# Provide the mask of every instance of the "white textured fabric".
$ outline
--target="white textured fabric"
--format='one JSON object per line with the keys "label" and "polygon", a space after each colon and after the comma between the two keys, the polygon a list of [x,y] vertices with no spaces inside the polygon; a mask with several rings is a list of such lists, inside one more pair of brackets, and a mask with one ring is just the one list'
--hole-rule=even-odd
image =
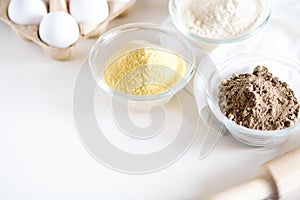
{"label": "white textured fabric", "polygon": [[272,4],[272,17],[273,19],[290,20],[300,19],[300,7],[299,0],[271,0]]}

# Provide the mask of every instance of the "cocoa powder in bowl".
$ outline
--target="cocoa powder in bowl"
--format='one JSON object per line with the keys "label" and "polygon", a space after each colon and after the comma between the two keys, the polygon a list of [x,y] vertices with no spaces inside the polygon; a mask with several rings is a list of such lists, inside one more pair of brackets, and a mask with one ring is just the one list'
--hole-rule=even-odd
{"label": "cocoa powder in bowl", "polygon": [[227,80],[222,81],[219,87],[219,92],[218,96],[219,100],[219,106],[222,113],[237,124],[244,126],[251,129],[262,130],[278,130],[290,127],[291,125],[295,124],[298,119],[299,113],[299,103],[292,89],[288,85],[272,75],[265,66],[258,66],[254,68],[253,73],[247,73],[238,75],[234,74]]}

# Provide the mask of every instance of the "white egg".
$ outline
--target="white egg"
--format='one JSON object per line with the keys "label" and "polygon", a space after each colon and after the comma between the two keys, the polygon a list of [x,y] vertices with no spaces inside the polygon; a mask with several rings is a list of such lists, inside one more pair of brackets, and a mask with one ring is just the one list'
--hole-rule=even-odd
{"label": "white egg", "polygon": [[8,7],[8,15],[11,21],[12,21],[17,24],[22,25],[39,24],[43,17],[47,14],[47,10],[45,2],[41,0],[11,0],[11,1]]}
{"label": "white egg", "polygon": [[50,13],[44,17],[40,24],[39,29],[39,35],[42,41],[51,46],[60,48],[64,48],[68,47],[77,41],[80,35],[78,25],[72,16],[65,12],[61,11],[56,11]]}
{"label": "white egg", "polygon": [[70,0],[69,5],[70,13],[75,19],[78,23],[82,23],[99,24],[103,22],[109,15],[109,9],[107,0]]}

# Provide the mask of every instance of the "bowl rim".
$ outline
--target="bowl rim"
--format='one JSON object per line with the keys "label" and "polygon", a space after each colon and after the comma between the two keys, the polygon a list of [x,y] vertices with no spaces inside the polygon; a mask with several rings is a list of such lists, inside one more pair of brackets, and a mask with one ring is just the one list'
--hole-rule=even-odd
{"label": "bowl rim", "polygon": [[[89,68],[92,76],[97,85],[102,89],[108,93],[119,98],[124,99],[138,101],[144,101],[155,100],[168,97],[175,94],[185,87],[189,82],[192,78],[196,70],[196,57],[194,52],[189,42],[186,38],[176,31],[162,26],[158,24],[150,23],[143,23],[137,22],[139,23],[130,23],[119,26],[112,29],[106,32],[102,35],[99,38],[96,42],[92,47],[89,53],[88,60]],[[98,77],[95,64],[93,61],[98,53],[98,49],[102,46],[110,42],[116,36],[125,32],[138,30],[139,29],[146,29],[153,30],[161,32],[170,33],[179,37],[180,37],[181,41],[187,49],[191,57],[192,58],[188,59],[180,54],[172,50],[169,50],[172,53],[177,53],[186,63],[190,65],[189,69],[186,73],[184,77],[179,81],[171,88],[164,92],[156,94],[150,95],[134,95],[125,93],[117,90],[110,87],[105,83],[105,84],[101,81],[103,74]],[[167,51],[169,49],[160,48],[156,49]]]}
{"label": "bowl rim", "polygon": [[[280,137],[284,136],[289,135],[300,129],[300,115],[297,122],[293,125],[287,128],[279,130],[259,130],[248,128],[244,126],[240,125],[229,119],[220,111],[219,106],[214,103],[213,97],[212,93],[208,87],[206,87],[207,100],[212,103],[215,108],[218,109],[213,109],[211,104],[209,102],[209,106],[212,112],[219,120],[222,123],[227,127],[229,125],[235,129],[235,130],[239,130],[243,132],[243,134],[254,136],[263,137]],[[228,68],[228,64],[238,59],[245,58],[249,57],[262,59],[269,60],[282,63],[286,65],[290,68],[293,68],[293,70],[300,74],[300,64],[297,62],[288,58],[281,56],[272,56],[268,54],[242,53],[244,54],[239,54],[231,57],[218,65],[216,69],[211,74],[210,78],[214,76],[215,74],[220,72],[222,67],[227,66]],[[300,100],[298,95],[298,101]]]}
{"label": "bowl rim", "polygon": [[224,44],[240,42],[249,38],[259,32],[268,22],[270,18],[271,12],[271,4],[270,0],[262,0],[267,2],[266,11],[266,16],[260,20],[263,21],[256,26],[256,27],[249,31],[241,35],[234,37],[226,39],[216,39],[204,37],[198,35],[190,31],[184,24],[180,23],[177,16],[176,17],[176,12],[174,12],[174,6],[178,0],[169,0],[169,4],[168,7],[170,16],[173,23],[178,30],[185,35],[195,41],[200,41],[212,44]]}

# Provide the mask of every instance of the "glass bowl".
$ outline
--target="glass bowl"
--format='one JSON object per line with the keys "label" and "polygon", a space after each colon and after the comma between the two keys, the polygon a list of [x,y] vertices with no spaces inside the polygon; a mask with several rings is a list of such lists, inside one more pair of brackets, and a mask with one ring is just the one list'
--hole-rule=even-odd
{"label": "glass bowl", "polygon": [[266,66],[272,74],[280,80],[286,82],[289,86],[294,91],[297,98],[299,101],[300,93],[300,66],[296,63],[285,58],[273,58],[261,55],[243,54],[244,55],[235,56],[222,64],[220,64],[207,80],[207,101],[210,108],[215,117],[226,126],[227,129],[235,139],[243,143],[253,146],[269,146],[281,143],[287,138],[287,136],[299,131],[300,127],[300,119],[293,125],[288,128],[280,130],[272,130],[268,131],[264,130],[254,130],[237,124],[225,116],[220,110],[218,103],[218,98],[219,86],[222,80],[227,80],[234,73],[238,74],[243,73],[251,73],[256,65]]}
{"label": "glass bowl", "polygon": [[[158,105],[162,106],[168,102],[177,92],[184,88],[191,79],[195,71],[195,56],[188,41],[178,32],[164,28],[158,25],[145,23],[134,23],[120,26],[107,32],[100,37],[92,48],[90,52],[88,60],[91,73],[98,86],[111,95],[116,100],[127,105],[130,109],[145,110],[150,109],[153,105]],[[159,46],[155,47],[156,51],[162,51],[166,53],[175,54],[184,60],[186,68],[184,74],[180,74],[181,78],[171,87],[161,93],[149,95],[134,95],[125,93],[109,86],[104,79],[104,74],[107,61],[116,55],[114,54],[125,44],[132,41],[140,41],[146,41]],[[135,50],[133,48],[129,51]]]}
{"label": "glass bowl", "polygon": [[[262,4],[262,11],[261,16],[256,24],[252,29],[245,33],[231,38],[217,39],[205,37],[202,37],[190,31],[186,26],[183,21],[182,17],[179,16],[178,11],[180,6],[178,5],[183,1],[187,1],[185,0],[169,0],[169,13],[172,21],[176,28],[182,33],[190,39],[191,39],[199,44],[216,44],[214,45],[221,44],[239,42],[248,38],[254,35],[258,32],[266,25],[268,21],[270,16],[271,10],[270,0],[261,0]],[[198,1],[200,0],[196,0],[194,1]]]}

